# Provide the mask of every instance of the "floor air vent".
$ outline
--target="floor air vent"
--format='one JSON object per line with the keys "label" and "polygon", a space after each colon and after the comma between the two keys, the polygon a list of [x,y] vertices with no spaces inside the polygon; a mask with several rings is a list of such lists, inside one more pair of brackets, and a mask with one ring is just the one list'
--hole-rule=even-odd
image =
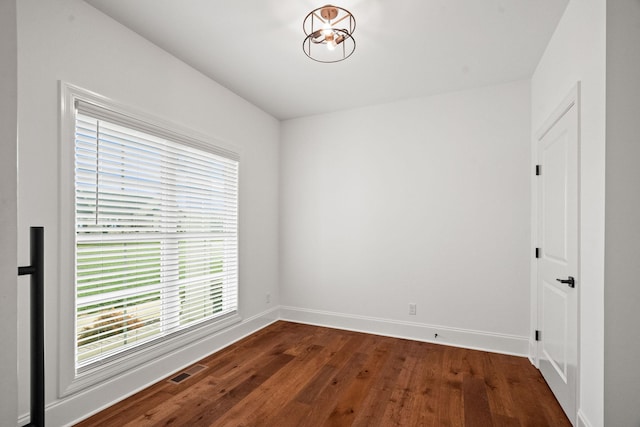
{"label": "floor air vent", "polygon": [[170,379],[169,382],[177,384],[182,382],[192,376],[205,369],[206,369],[206,366],[202,365],[194,365]]}

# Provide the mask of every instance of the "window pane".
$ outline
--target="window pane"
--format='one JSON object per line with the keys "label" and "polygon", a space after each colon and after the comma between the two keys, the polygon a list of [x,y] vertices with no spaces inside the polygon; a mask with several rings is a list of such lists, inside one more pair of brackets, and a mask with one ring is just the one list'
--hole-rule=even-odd
{"label": "window pane", "polygon": [[[114,122],[82,113],[80,106],[76,124],[76,259],[77,367],[83,367],[137,346],[237,310],[237,191],[238,161],[140,131],[133,121],[131,128],[122,125],[129,117]],[[88,110],[95,113],[99,107],[91,106]]]}

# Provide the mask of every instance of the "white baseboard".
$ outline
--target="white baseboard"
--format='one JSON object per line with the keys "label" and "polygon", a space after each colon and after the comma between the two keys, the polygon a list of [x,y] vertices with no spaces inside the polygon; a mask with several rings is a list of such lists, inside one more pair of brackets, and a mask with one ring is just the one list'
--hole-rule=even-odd
{"label": "white baseboard", "polygon": [[347,330],[400,338],[486,351],[528,357],[529,346],[528,337],[493,333],[432,325],[361,316],[284,306],[280,306],[280,318],[283,320]]}
{"label": "white baseboard", "polygon": [[[97,386],[86,389],[48,405],[46,409],[46,419],[48,425],[59,426],[70,426],[142,390],[174,372],[191,365],[205,357],[230,345],[278,320],[279,309],[275,307],[218,332],[159,358],[151,362],[104,382]],[[19,424],[24,426],[28,421],[28,414],[20,417]]]}
{"label": "white baseboard", "polygon": [[537,345],[536,341],[529,339],[529,350],[528,355],[529,359],[533,366],[535,366],[538,370],[539,368],[539,361],[537,355]]}
{"label": "white baseboard", "polygon": [[582,411],[583,410],[579,410],[577,416],[577,427],[592,427],[592,425],[588,420]]}

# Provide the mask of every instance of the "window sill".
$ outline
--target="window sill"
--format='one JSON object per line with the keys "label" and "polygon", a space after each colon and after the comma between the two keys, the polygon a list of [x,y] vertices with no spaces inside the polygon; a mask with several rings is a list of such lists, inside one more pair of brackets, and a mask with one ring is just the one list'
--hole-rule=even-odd
{"label": "window sill", "polygon": [[192,344],[215,333],[240,322],[241,318],[237,312],[233,312],[223,318],[204,323],[190,330],[169,338],[159,340],[138,351],[123,356],[100,365],[92,367],[80,373],[76,374],[74,379],[65,387],[60,397],[65,397],[86,389],[128,372],[144,364],[167,355]]}

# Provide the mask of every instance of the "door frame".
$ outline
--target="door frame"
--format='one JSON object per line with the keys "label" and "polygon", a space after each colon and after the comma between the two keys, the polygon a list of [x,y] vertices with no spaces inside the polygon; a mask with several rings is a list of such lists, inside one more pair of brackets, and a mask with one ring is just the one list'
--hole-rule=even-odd
{"label": "door frame", "polygon": [[578,414],[580,410],[581,320],[581,282],[580,229],[581,223],[580,219],[581,205],[581,82],[578,81],[541,126],[533,135],[532,142],[532,168],[533,172],[531,206],[532,236],[531,291],[531,327],[529,353],[529,358],[536,368],[540,369],[540,363],[541,342],[536,340],[536,330],[540,330],[540,311],[541,305],[538,283],[538,264],[535,255],[535,248],[540,248],[539,235],[540,183],[535,175],[536,167],[540,162],[538,145],[543,138],[564,115],[568,111],[575,106],[577,115],[577,179],[576,183],[577,201],[577,242],[576,278],[578,285],[575,290],[577,299],[576,322],[577,327],[576,360],[576,410],[575,419],[578,420]]}

